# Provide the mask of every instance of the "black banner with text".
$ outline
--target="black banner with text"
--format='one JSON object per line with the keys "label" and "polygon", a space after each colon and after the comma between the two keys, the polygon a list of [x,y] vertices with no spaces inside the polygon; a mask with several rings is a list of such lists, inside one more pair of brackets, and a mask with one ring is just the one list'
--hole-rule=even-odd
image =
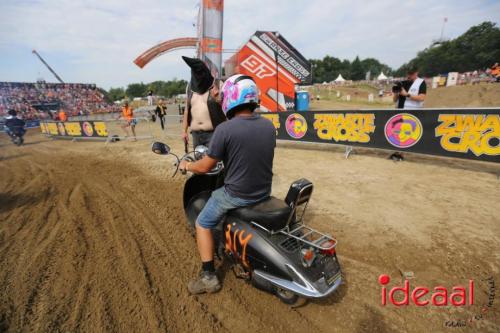
{"label": "black banner with text", "polygon": [[106,123],[102,121],[69,121],[65,122],[55,121],[40,121],[40,126],[41,132],[45,134],[50,136],[67,137],[78,137],[82,138],[87,137],[107,137],[108,133]]}
{"label": "black banner with text", "polygon": [[264,113],[262,115],[273,122],[277,130],[278,139],[283,140],[338,144],[403,151],[443,156],[464,158],[494,162],[500,162],[500,108],[498,109],[433,109],[411,110],[349,110]]}

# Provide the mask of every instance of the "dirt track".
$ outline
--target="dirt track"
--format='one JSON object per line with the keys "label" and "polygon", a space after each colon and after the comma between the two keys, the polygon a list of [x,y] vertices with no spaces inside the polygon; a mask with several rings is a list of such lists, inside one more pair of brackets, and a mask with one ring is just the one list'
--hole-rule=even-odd
{"label": "dirt track", "polygon": [[[260,331],[305,332],[433,332],[457,330],[443,327],[445,320],[469,318],[480,311],[480,307],[487,299],[487,288],[481,278],[492,276],[500,283],[500,227],[498,211],[499,183],[497,176],[489,173],[470,171],[437,164],[395,163],[377,157],[356,155],[346,162],[338,152],[324,152],[323,165],[319,165],[318,151],[278,148],[276,160],[275,194],[282,197],[293,179],[305,176],[317,184],[309,212],[311,224],[336,235],[340,243],[338,250],[348,281],[331,299],[321,303],[314,302],[297,309],[291,309],[272,296],[257,290],[237,279],[223,266],[224,288],[219,294],[189,297],[185,287],[188,280],[197,274],[199,267],[194,241],[185,227],[181,204],[182,177],[170,180],[165,158],[150,153],[146,142],[109,144],[91,143],[50,142],[35,134],[29,134],[24,147],[14,147],[2,136],[0,146],[0,331],[61,331],[196,332],[205,331],[256,332]],[[470,279],[477,281],[476,306],[461,309],[411,306],[399,309],[380,306],[379,274],[388,273],[396,282],[401,281],[400,270],[415,272],[414,283],[428,286],[465,284]],[[483,320],[474,322],[461,331],[497,332],[500,324],[500,302],[496,299],[496,304]]]}

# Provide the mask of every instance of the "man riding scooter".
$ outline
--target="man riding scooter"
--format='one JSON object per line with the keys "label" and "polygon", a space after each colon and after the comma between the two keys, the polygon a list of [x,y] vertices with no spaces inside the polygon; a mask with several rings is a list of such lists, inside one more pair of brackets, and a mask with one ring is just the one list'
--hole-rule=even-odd
{"label": "man riding scooter", "polygon": [[[8,115],[5,119],[6,132],[9,136],[11,138],[12,142],[20,145],[24,142],[23,137],[26,131],[24,127],[25,125],[25,121],[17,117],[17,112],[12,109],[8,111]],[[16,139],[20,141],[16,143]]]}
{"label": "man riding scooter", "polygon": [[213,192],[210,198],[199,215],[196,222],[196,239],[202,263],[202,270],[199,278],[187,284],[190,294],[211,293],[221,290],[221,285],[215,273],[214,260],[214,242],[211,230],[215,228],[229,210],[241,207],[250,206],[267,199],[271,195],[273,161],[276,142],[276,132],[272,123],[254,112],[258,105],[258,89],[253,79],[249,76],[237,74],[227,79],[222,88],[222,109],[228,120],[217,127],[211,139],[207,155],[199,161],[193,162],[182,161],[178,168],[198,174],[204,174],[214,168],[219,161],[224,161],[225,173],[224,186]]}

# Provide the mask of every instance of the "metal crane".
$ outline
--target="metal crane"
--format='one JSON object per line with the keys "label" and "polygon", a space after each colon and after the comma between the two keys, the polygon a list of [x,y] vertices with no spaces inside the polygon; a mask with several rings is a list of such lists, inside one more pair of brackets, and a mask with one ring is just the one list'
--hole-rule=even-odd
{"label": "metal crane", "polygon": [[56,78],[59,82],[64,84],[64,82],[58,75],[48,64],[39,54],[37,51],[33,49],[32,51],[33,55],[34,53],[38,58],[49,70]]}

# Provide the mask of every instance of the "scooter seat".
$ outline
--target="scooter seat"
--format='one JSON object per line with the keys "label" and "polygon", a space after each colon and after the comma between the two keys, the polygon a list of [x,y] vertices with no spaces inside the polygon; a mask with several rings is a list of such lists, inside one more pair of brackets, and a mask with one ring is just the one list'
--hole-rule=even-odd
{"label": "scooter seat", "polygon": [[246,207],[238,208],[230,211],[228,215],[235,217],[247,222],[254,222],[271,231],[275,231],[283,229],[286,225],[290,215],[291,209],[285,202],[274,197],[270,197],[270,198],[255,205]]}

